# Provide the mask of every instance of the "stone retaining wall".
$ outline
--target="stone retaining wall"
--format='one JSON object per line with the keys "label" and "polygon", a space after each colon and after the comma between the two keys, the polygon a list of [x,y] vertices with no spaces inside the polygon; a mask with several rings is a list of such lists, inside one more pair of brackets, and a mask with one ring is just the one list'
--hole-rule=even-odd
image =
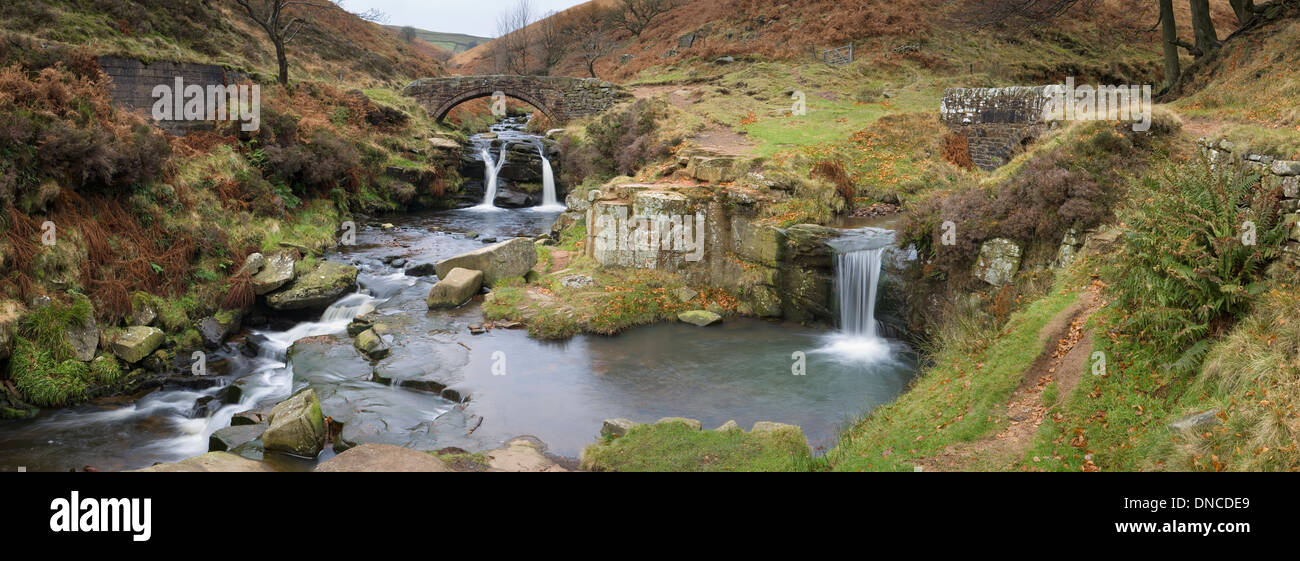
{"label": "stone retaining wall", "polygon": [[[109,56],[101,56],[96,59],[103,70],[112,79],[111,96],[113,103],[130,111],[141,113],[147,118],[151,119],[152,108],[156,100],[153,95],[154,87],[160,85],[174,86],[177,77],[182,78],[185,85],[199,85],[205,87],[212,85],[226,86],[248,80],[248,75],[239,72],[228,70],[218,65],[185,63],[161,61],[146,64],[138,60]],[[182,136],[193,130],[212,128],[210,122],[174,120],[170,121],[154,121],[162,130],[175,135]]]}
{"label": "stone retaining wall", "polygon": [[1288,239],[1284,248],[1284,258],[1292,267],[1300,263],[1300,214],[1296,214],[1300,209],[1300,161],[1278,159],[1271,156],[1255,153],[1247,147],[1238,146],[1227,140],[1212,141],[1206,138],[1198,139],[1199,150],[1214,165],[1227,163],[1242,166],[1262,176],[1265,189],[1282,188],[1283,199],[1280,211],[1284,216],[1289,229]]}
{"label": "stone retaining wall", "polygon": [[1043,119],[1044,108],[1050,99],[1046,90],[1054,86],[979,88],[955,88],[945,90],[940,109],[941,121],[954,131],[965,136],[969,142],[971,159],[977,167],[986,171],[995,169],[1005,164],[1026,145],[1046,132],[1052,123]]}

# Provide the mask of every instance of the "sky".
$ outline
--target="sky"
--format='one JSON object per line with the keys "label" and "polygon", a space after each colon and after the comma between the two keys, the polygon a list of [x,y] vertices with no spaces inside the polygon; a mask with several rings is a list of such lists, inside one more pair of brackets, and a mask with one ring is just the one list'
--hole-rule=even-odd
{"label": "sky", "polygon": [[[497,33],[497,19],[506,8],[515,4],[518,0],[346,0],[341,3],[349,11],[356,13],[376,9],[388,15],[388,25],[410,26],[431,31],[461,33],[484,37],[495,37]],[[557,12],[585,2],[585,0],[531,0],[538,17],[552,10]]]}

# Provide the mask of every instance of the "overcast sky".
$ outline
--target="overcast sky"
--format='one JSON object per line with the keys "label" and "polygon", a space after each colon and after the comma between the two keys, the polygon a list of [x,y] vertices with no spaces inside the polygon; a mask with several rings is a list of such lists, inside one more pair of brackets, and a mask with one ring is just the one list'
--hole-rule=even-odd
{"label": "overcast sky", "polygon": [[[518,0],[345,0],[342,4],[347,10],[356,13],[375,8],[386,14],[390,25],[409,26],[432,31],[461,33],[486,37],[496,37],[498,16],[508,7],[515,4]],[[559,11],[582,3],[586,0],[531,0],[538,16],[552,10]]]}

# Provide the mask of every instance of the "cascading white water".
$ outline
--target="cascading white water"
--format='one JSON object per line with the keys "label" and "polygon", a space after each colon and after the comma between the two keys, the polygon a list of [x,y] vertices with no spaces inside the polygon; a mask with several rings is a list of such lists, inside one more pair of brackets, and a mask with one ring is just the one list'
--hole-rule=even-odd
{"label": "cascading white water", "polygon": [[553,170],[548,158],[546,157],[544,146],[539,143],[537,148],[542,161],[543,193],[543,199],[542,204],[535,210],[544,211],[563,210],[566,208],[557,201],[557,196]]}
{"label": "cascading white water", "polygon": [[836,256],[837,261],[836,278],[839,305],[840,327],[843,332],[850,335],[868,338],[877,338],[877,323],[874,316],[876,298],[882,258],[885,247],[870,249],[863,249],[841,253]]}
{"label": "cascading white water", "polygon": [[875,314],[882,263],[888,249],[894,242],[894,232],[875,228],[844,231],[843,236],[829,243],[835,251],[836,269],[835,283],[839,312],[839,331],[828,338],[828,345],[821,350],[842,362],[871,363],[895,358],[890,342],[880,336]]}
{"label": "cascading white water", "polygon": [[485,167],[484,178],[485,192],[484,201],[475,209],[493,209],[497,208],[494,203],[498,188],[498,175],[506,162],[509,149],[509,144],[503,144],[500,153],[499,159],[495,160],[491,156],[490,144],[481,147],[481,154]]}

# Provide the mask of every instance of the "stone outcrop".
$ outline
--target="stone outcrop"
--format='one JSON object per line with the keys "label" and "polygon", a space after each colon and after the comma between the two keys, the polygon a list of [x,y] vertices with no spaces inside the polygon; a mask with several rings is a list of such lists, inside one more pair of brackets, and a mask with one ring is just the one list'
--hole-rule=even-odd
{"label": "stone outcrop", "polygon": [[306,457],[314,457],[324,448],[325,432],[320,402],[313,389],[306,389],[278,404],[272,409],[268,422],[269,426],[262,435],[263,444],[266,450],[275,450]]}
{"label": "stone outcrop", "polygon": [[1022,251],[1021,247],[1012,240],[1001,238],[995,238],[986,241],[981,245],[980,254],[972,273],[974,277],[994,286],[1001,286],[1012,283],[1020,265]]}
{"label": "stone outcrop", "polygon": [[568,471],[545,455],[546,445],[536,438],[524,436],[512,439],[503,448],[485,452],[483,455],[491,471],[518,472],[563,472]]}
{"label": "stone outcrop", "polygon": [[274,471],[271,467],[261,462],[248,459],[232,453],[217,451],[173,463],[162,463],[146,468],[130,471],[139,472],[270,472]]}
{"label": "stone outcrop", "polygon": [[536,265],[538,257],[536,247],[532,240],[527,238],[515,238],[468,253],[440,261],[434,266],[439,279],[448,277],[454,269],[459,268],[475,271],[481,271],[483,276],[482,283],[490,287],[503,278],[522,277]]}
{"label": "stone outcrop", "polygon": [[344,295],[355,290],[358,270],[349,265],[327,261],[322,261],[313,271],[297,276],[289,283],[282,288],[266,296],[266,303],[272,309],[281,311],[306,309],[313,310],[322,310]]}
{"label": "stone outcrop", "polygon": [[456,267],[452,269],[444,276],[440,276],[440,280],[430,289],[426,299],[426,304],[430,309],[449,308],[458,307],[469,300],[481,290],[485,274],[481,271]]}

